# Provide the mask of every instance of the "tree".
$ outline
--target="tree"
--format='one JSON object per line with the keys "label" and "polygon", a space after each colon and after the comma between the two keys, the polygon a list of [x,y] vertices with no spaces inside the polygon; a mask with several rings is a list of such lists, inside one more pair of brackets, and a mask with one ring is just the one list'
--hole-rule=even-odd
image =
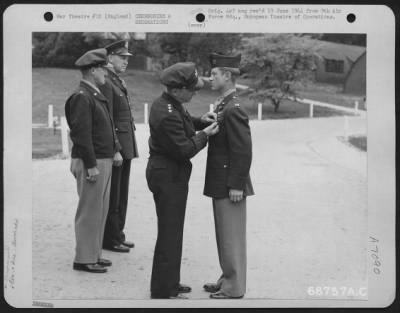
{"label": "tree", "polygon": [[83,37],[85,42],[90,45],[98,47],[103,47],[112,42],[118,40],[126,40],[130,41],[131,39],[131,33],[125,32],[85,32],[81,34]]}
{"label": "tree", "polygon": [[32,43],[33,41],[33,47],[32,56],[33,66],[45,66],[64,67],[69,68],[74,67],[75,62],[82,54],[91,49],[98,48],[85,42],[81,32],[61,32],[55,33],[34,33]]}
{"label": "tree", "polygon": [[[213,52],[230,53],[239,46],[241,35],[239,34],[211,33],[158,33],[156,34],[149,34],[147,47],[149,52],[152,57],[160,59],[163,67],[168,66],[177,62],[192,61],[196,64],[200,73],[204,74],[209,67],[209,54]],[[167,54],[168,60],[164,59]]]}
{"label": "tree", "polygon": [[54,49],[59,33],[41,32],[33,33],[32,42],[32,63],[33,67],[47,66],[47,56],[50,50]]}
{"label": "tree", "polygon": [[91,32],[38,32],[33,34],[32,43],[33,44],[32,57],[33,66],[43,66],[64,67],[69,68],[74,66],[76,59],[89,50],[105,46],[115,40],[122,39],[134,41],[133,33]]}
{"label": "tree", "polygon": [[259,102],[264,102],[268,99],[273,103],[276,112],[278,111],[281,100],[290,96],[296,97],[293,87],[294,84],[306,84],[314,79],[313,69],[315,69],[313,48],[316,41],[306,36],[297,36],[293,34],[265,34],[261,36],[249,38],[243,38],[242,45],[240,51],[242,55],[242,70],[245,74],[243,76],[251,79],[250,97]]}
{"label": "tree", "polygon": [[366,47],[366,34],[361,34],[341,33],[298,33],[297,36],[306,36],[313,39],[317,39],[319,40],[332,42],[344,44],[361,46]]}
{"label": "tree", "polygon": [[87,51],[98,47],[85,43],[82,33],[72,32],[66,32],[64,33],[60,33],[58,37],[54,49],[50,50],[47,56],[49,64],[49,66],[60,67],[65,67],[69,68],[74,67],[75,61],[82,55]]}
{"label": "tree", "polygon": [[202,33],[198,34],[194,34],[190,39],[189,46],[189,54],[192,60],[196,63],[200,73],[207,75],[210,66],[209,61],[209,57],[210,53],[215,52],[226,54],[230,54],[234,53],[236,49],[240,46],[241,42],[241,34],[213,33]]}
{"label": "tree", "polygon": [[366,35],[364,34],[359,34],[339,33],[327,33],[322,35],[321,40],[328,41],[345,44],[352,45],[354,45],[366,47]]}

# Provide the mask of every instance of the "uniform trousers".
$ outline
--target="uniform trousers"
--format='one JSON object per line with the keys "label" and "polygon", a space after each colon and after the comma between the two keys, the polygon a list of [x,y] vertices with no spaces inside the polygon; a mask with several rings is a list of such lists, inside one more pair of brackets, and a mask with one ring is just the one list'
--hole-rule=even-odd
{"label": "uniform trousers", "polygon": [[123,231],[125,224],[127,211],[129,187],[129,182],[131,166],[131,159],[123,159],[122,166],[113,166],[112,171],[109,212],[108,213],[104,235],[103,243],[103,247],[109,247],[120,244],[125,241],[125,235]]}
{"label": "uniform trousers", "polygon": [[102,248],[102,243],[105,225],[109,204],[109,199],[112,165],[112,159],[96,159],[97,167],[99,171],[96,182],[91,182],[86,179],[87,175],[87,170],[84,165],[82,160],[74,157],[71,161],[71,171],[75,178],[77,183],[77,188],[79,199],[75,220],[76,252],[74,262],[77,263],[89,264],[96,263],[101,256]]}
{"label": "uniform trousers", "polygon": [[224,293],[233,297],[240,297],[244,295],[246,290],[246,263],[247,259],[246,254],[246,198],[239,202],[234,203],[228,198],[223,199],[213,199],[213,207],[217,246],[220,266],[223,273],[217,282],[218,288]]}
{"label": "uniform trousers", "polygon": [[149,188],[153,194],[155,204],[158,223],[158,231],[156,244],[154,254],[151,279],[151,296],[154,298],[165,298],[177,295],[180,281],[180,276],[184,223],[188,191],[188,184],[191,173],[192,166],[190,162],[186,162],[182,165],[174,164],[162,164],[154,162],[150,159],[146,171],[146,176]]}

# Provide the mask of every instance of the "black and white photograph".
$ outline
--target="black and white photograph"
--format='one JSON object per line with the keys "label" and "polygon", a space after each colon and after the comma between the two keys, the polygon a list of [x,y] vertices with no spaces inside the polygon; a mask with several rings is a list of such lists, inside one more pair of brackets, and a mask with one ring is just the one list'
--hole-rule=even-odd
{"label": "black and white photograph", "polygon": [[[32,113],[33,198],[33,270],[34,298],[65,299],[100,298],[114,299],[186,296],[192,298],[225,297],[301,299],[313,296],[327,286],[352,288],[357,299],[367,297],[367,285],[365,257],[367,224],[366,39],[365,34],[142,33],[32,33],[33,88]],[[98,168],[97,181],[91,182],[90,168]],[[108,158],[108,167],[95,163]],[[238,199],[230,191],[237,189]]]}
{"label": "black and white photograph", "polygon": [[[369,57],[377,55],[368,31],[338,31],[290,27],[291,31],[272,31],[255,26],[259,20],[254,17],[252,30],[206,31],[189,28],[155,31],[109,27],[68,31],[58,28],[31,32],[31,142],[31,222],[27,221],[31,235],[31,294],[33,306],[52,306],[58,302],[73,306],[88,300],[88,306],[110,306],[113,301],[146,300],[146,306],[251,306],[258,301],[340,301],[369,302],[376,282],[369,277],[381,275],[380,237],[371,232],[371,220],[377,214],[370,209],[372,186],[370,172],[370,143],[378,137],[371,129],[369,109],[377,106],[368,81],[371,71]],[[199,25],[209,22],[219,14],[217,10],[190,10]],[[10,217],[10,229],[16,234],[23,221]],[[6,247],[5,257],[12,258],[16,243]],[[7,278],[14,269],[6,266],[14,262],[8,259],[5,265]],[[145,14],[135,14],[136,22],[150,18]],[[269,16],[280,13],[275,7]],[[14,286],[9,280],[6,289]]]}

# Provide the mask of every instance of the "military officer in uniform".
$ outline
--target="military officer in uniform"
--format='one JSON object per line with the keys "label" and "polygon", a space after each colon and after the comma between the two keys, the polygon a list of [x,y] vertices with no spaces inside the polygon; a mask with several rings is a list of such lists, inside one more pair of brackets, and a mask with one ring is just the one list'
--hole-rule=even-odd
{"label": "military officer in uniform", "polygon": [[180,274],[184,221],[188,191],[188,184],[192,168],[190,159],[206,146],[209,137],[219,132],[214,113],[206,113],[200,118],[193,118],[186,110],[182,103],[188,103],[199,88],[203,87],[203,82],[198,76],[194,64],[189,62],[175,64],[165,69],[161,74],[160,79],[163,85],[167,86],[167,91],[153,102],[149,116],[150,136],[149,141],[150,155],[147,166],[146,173],[147,183],[154,197],[158,222],[158,234],[154,254],[151,281],[151,298],[186,298],[182,293],[190,292],[191,288],[180,283]]}
{"label": "military officer in uniform", "polygon": [[70,130],[70,136],[73,143],[71,155],[71,171],[76,180],[79,199],[75,220],[76,250],[73,269],[94,273],[103,273],[107,272],[106,266],[111,266],[111,261],[101,258],[103,234],[109,205],[109,197],[112,165],[120,165],[121,156],[118,150],[119,144],[115,133],[113,121],[109,111],[108,102],[98,88],[105,83],[106,71],[104,67],[107,62],[106,49],[95,49],[87,52],[76,61],[75,65],[81,69],[82,79],[78,88],[67,100],[65,106],[65,114]]}
{"label": "military officer in uniform", "polygon": [[127,211],[130,173],[131,169],[131,160],[138,157],[138,152],[135,135],[135,126],[131,108],[131,103],[126,85],[123,79],[118,76],[125,71],[128,64],[128,58],[133,55],[128,52],[128,42],[123,40],[112,43],[105,47],[108,55],[108,62],[106,83],[99,88],[109,101],[110,108],[115,125],[118,139],[121,146],[122,166],[113,166],[112,175],[110,197],[110,205],[104,235],[103,244],[103,248],[117,252],[129,252],[134,247],[134,243],[126,240],[124,230]]}
{"label": "military officer in uniform", "polygon": [[209,283],[204,285],[204,289],[211,293],[210,297],[214,299],[240,298],[244,296],[246,288],[246,197],[254,194],[249,174],[252,157],[252,143],[248,117],[244,110],[240,106],[235,87],[235,81],[239,73],[240,55],[234,56],[229,56],[218,54],[210,54],[211,69],[211,88],[217,91],[220,96],[215,103],[218,123],[220,131],[215,136],[211,137],[209,141],[204,194],[212,198],[218,254],[222,274],[216,283]]}

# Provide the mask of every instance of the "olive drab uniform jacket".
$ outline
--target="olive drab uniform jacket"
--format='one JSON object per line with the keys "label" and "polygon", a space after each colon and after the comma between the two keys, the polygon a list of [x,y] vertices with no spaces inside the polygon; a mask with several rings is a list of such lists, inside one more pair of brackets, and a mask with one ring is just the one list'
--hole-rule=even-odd
{"label": "olive drab uniform jacket", "polygon": [[155,100],[151,108],[149,123],[150,127],[150,132],[149,147],[151,156],[163,156],[164,158],[172,160],[176,162],[188,160],[198,153],[207,143],[207,136],[203,131],[196,134],[195,130],[202,130],[206,125],[201,122],[199,118],[195,118],[190,115],[183,106],[167,93],[163,93],[162,96]]}
{"label": "olive drab uniform jacket", "polygon": [[241,108],[237,98],[236,92],[232,92],[224,98],[217,106],[214,112],[218,114],[219,132],[215,135],[209,138],[209,142],[206,173],[204,191],[204,195],[217,199],[229,198],[229,189],[244,190],[244,196],[254,195],[254,192],[249,173],[252,159],[252,143],[248,117],[244,110]]}
{"label": "olive drab uniform jacket", "polygon": [[78,88],[67,100],[65,106],[65,114],[70,130],[70,137],[73,143],[71,154],[71,158],[78,158],[82,159],[86,168],[91,168],[96,166],[96,159],[107,158],[113,158],[116,151],[118,151],[120,146],[116,135],[113,122],[109,110],[108,100],[100,93],[88,84],[81,80]]}
{"label": "olive drab uniform jacket", "polygon": [[120,152],[124,159],[138,158],[138,151],[135,134],[136,126],[135,128],[134,119],[132,115],[130,98],[124,81],[115,73],[111,70],[107,69],[108,74],[106,78],[106,83],[100,87],[101,92],[105,95],[106,98],[110,100],[110,110],[114,120],[116,133],[120,144],[122,148]]}

